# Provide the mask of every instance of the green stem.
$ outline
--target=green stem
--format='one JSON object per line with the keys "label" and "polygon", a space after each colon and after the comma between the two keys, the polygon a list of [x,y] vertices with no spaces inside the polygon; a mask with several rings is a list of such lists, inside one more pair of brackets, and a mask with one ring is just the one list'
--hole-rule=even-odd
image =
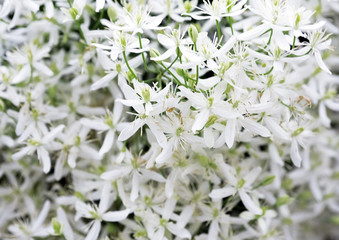
{"label": "green stem", "polygon": [[71,1],[69,0],[67,0],[68,3],[71,8],[72,6]]}
{"label": "green stem", "polygon": [[174,78],[179,85],[182,85],[175,75],[168,69],[166,68],[167,67],[163,65],[165,64],[161,63],[159,64],[165,69],[167,69],[167,70],[173,78]]}
{"label": "green stem", "polygon": [[87,42],[84,34],[81,28],[81,25],[79,21],[77,19],[76,21],[80,34],[81,38],[83,39],[87,46]]}
{"label": "green stem", "polygon": [[222,36],[219,22],[220,21],[216,20],[216,23],[218,35],[219,41],[220,41]]}
{"label": "green stem", "polygon": [[[196,86],[198,84],[199,76],[199,65],[200,64],[196,65]],[[197,50],[196,41],[195,43],[194,41],[194,46],[196,52]]]}
{"label": "green stem", "polygon": [[292,49],[294,49],[296,40],[296,36],[294,36],[293,41]]}
{"label": "green stem", "polygon": [[127,66],[130,72],[133,74],[134,78],[136,78],[138,81],[138,77],[137,76],[131,68],[128,62],[125,51],[123,51],[123,56]]}
{"label": "green stem", "polygon": [[270,35],[269,40],[266,45],[265,48],[270,44],[272,37],[273,33],[273,29],[271,27],[270,31]]}
{"label": "green stem", "polygon": [[261,74],[258,75],[267,75],[271,73],[273,71],[274,67],[273,66],[269,69],[270,70],[265,73]]}
{"label": "green stem", "polygon": [[231,17],[227,17],[227,20],[230,26],[232,35],[234,35],[234,32],[232,24],[233,23],[233,19]]}
{"label": "green stem", "polygon": [[[142,57],[145,70],[149,72],[156,73],[155,71],[150,70],[147,66],[144,53],[142,51],[141,55],[142,53]],[[142,49],[142,45],[141,34],[140,32],[138,33],[139,43],[140,49]]]}
{"label": "green stem", "polygon": [[100,21],[103,17],[104,11],[102,11],[104,10],[100,11],[100,15],[99,18],[93,28],[93,29],[97,29],[99,27],[100,23]]}
{"label": "green stem", "polygon": [[177,61],[178,57],[178,55],[173,62],[172,60],[172,62],[168,67],[164,69],[164,71],[159,74],[162,75],[171,68],[176,61]]}

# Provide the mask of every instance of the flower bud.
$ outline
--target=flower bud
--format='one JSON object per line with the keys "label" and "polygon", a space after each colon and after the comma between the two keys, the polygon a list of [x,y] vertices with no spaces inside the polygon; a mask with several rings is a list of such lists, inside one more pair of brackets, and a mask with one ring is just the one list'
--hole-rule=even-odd
{"label": "flower bud", "polygon": [[75,8],[73,7],[69,9],[69,12],[71,16],[73,19],[74,20],[76,20],[78,16],[78,10]]}
{"label": "flower bud", "polygon": [[135,77],[134,74],[130,71],[128,71],[127,74],[127,78],[130,83]]}
{"label": "flower bud", "polygon": [[115,22],[117,19],[117,13],[114,8],[113,6],[110,6],[107,11],[109,18],[112,22]]}
{"label": "flower bud", "polygon": [[150,50],[150,54],[151,58],[154,58],[159,56],[160,54],[156,49],[152,48]]}
{"label": "flower bud", "polygon": [[196,26],[191,24],[189,28],[188,33],[191,39],[194,43],[197,41],[198,35],[198,31],[196,27]]}
{"label": "flower bud", "polygon": [[188,1],[188,0],[184,2],[184,6],[186,13],[190,13],[192,9],[192,5],[190,1]]}

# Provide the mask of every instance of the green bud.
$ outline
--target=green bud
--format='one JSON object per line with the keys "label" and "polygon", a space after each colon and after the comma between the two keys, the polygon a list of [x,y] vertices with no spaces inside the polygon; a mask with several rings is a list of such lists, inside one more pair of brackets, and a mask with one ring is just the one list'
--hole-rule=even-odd
{"label": "green bud", "polygon": [[116,65],[116,69],[117,73],[121,73],[122,67],[120,63],[119,63],[117,64]]}
{"label": "green bud", "polygon": [[148,88],[144,88],[143,90],[142,88],[142,95],[144,99],[144,100],[146,103],[150,101],[150,92]]}
{"label": "green bud", "polygon": [[339,225],[339,215],[331,217],[331,222],[335,224],[335,225]]}
{"label": "green bud", "polygon": [[110,6],[107,11],[109,18],[112,22],[115,22],[117,19],[117,13],[114,8],[113,6]]}
{"label": "green bud", "polygon": [[277,199],[276,204],[276,206],[280,206],[291,203],[291,202],[294,200],[287,195],[283,195],[285,196],[281,196]]}
{"label": "green bud", "polygon": [[275,178],[275,176],[271,175],[272,176],[267,176],[263,179],[259,185],[262,186],[270,185],[272,182],[273,184],[273,182]]}
{"label": "green bud", "polygon": [[242,188],[246,182],[242,177],[238,182],[237,187],[238,188]]}
{"label": "green bud", "polygon": [[136,238],[146,238],[147,236],[147,231],[145,230],[140,230],[136,232],[135,231],[134,236]]}
{"label": "green bud", "polygon": [[5,108],[5,104],[0,98],[0,111],[3,112],[4,112]]}
{"label": "green bud", "polygon": [[196,43],[198,36],[198,31],[195,25],[191,24],[188,31],[189,36],[194,43]]}
{"label": "green bud", "polygon": [[73,19],[73,20],[77,20],[76,19],[78,15],[78,10],[76,8],[72,7],[73,8],[69,9],[69,12],[71,16]]}
{"label": "green bud", "polygon": [[304,131],[304,128],[300,127],[302,128],[299,128],[292,133],[292,137],[298,136],[300,134]]}
{"label": "green bud", "polygon": [[186,13],[187,13],[191,12],[192,8],[192,5],[190,1],[186,1],[184,2],[184,6]]}
{"label": "green bud", "polygon": [[152,48],[150,50],[150,54],[151,58],[154,58],[160,56],[160,54],[156,49]]}
{"label": "green bud", "polygon": [[176,71],[179,76],[184,77],[187,75],[185,71],[186,70],[180,69],[182,68],[177,68]]}
{"label": "green bud", "polygon": [[218,119],[218,117],[214,115],[210,115],[212,116],[209,116],[209,118],[205,125],[206,129],[207,128],[215,123]]}
{"label": "green bud", "polygon": [[291,179],[287,177],[287,178],[284,179],[282,183],[282,188],[288,190],[292,189],[293,185],[293,183],[292,179]]}
{"label": "green bud", "polygon": [[127,74],[127,78],[130,83],[135,77],[134,74],[130,71],[128,71]]}
{"label": "green bud", "polygon": [[293,220],[290,218],[283,218],[282,221],[283,224],[288,225],[292,225],[293,224]]}
{"label": "green bud", "polygon": [[61,235],[63,231],[63,228],[61,224],[56,218],[52,218],[52,226],[54,230],[54,233],[57,235]]}

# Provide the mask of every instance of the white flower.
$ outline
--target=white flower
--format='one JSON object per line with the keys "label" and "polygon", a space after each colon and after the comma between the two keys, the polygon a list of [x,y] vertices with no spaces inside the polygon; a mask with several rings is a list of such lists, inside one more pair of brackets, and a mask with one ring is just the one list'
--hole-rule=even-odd
{"label": "white flower", "polygon": [[101,223],[102,221],[113,222],[118,222],[127,218],[131,211],[128,209],[116,211],[108,211],[112,203],[111,192],[111,183],[106,183],[103,188],[101,194],[100,202],[98,208],[96,205],[92,206],[79,201],[75,205],[77,213],[76,219],[82,218],[94,219],[90,223],[90,229],[87,234],[85,240],[93,240],[98,239],[99,233],[100,235]]}
{"label": "white flower", "polygon": [[228,180],[228,184],[223,188],[218,189],[214,189],[209,195],[212,199],[219,199],[234,195],[235,193],[239,194],[241,200],[247,209],[252,213],[260,216],[263,212],[261,208],[253,200],[248,193],[251,191],[252,185],[261,172],[261,168],[257,167],[253,169],[244,176],[239,176],[234,168],[227,164],[223,162],[222,156],[218,154],[217,159],[218,165],[224,176]]}
{"label": "white flower", "polygon": [[31,138],[27,140],[27,146],[22,148],[21,150],[12,155],[13,160],[17,161],[26,155],[30,155],[37,151],[38,158],[42,163],[44,172],[47,173],[50,171],[51,167],[51,162],[48,150],[49,149],[57,150],[57,149],[61,148],[61,144],[53,141],[57,136],[64,128],[66,126],[62,125],[59,125],[59,126],[55,128],[48,133],[42,137],[38,132],[34,131]]}

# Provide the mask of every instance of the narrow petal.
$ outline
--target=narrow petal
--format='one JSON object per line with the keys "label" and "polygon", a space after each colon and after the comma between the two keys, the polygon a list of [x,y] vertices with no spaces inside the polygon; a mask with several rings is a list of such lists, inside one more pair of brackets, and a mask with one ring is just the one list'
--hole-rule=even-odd
{"label": "narrow petal", "polygon": [[261,215],[263,212],[261,208],[254,203],[254,202],[246,192],[242,189],[239,190],[239,195],[241,199],[242,202],[246,208],[247,209],[252,213],[257,215]]}
{"label": "narrow petal", "polygon": [[111,130],[106,134],[102,147],[100,149],[99,154],[102,156],[106,153],[112,148],[115,136],[114,137],[115,133],[113,130]]}
{"label": "narrow petal", "polygon": [[101,226],[101,222],[99,220],[95,220],[92,226],[85,239],[86,240],[97,240],[100,232]]}
{"label": "narrow petal", "polygon": [[102,219],[105,221],[110,222],[118,222],[123,220],[127,218],[131,211],[129,209],[125,209],[125,210],[118,211],[114,211],[108,212],[102,215]]}
{"label": "narrow petal", "polygon": [[231,148],[233,145],[235,137],[236,131],[236,119],[231,119],[227,121],[227,124],[225,128],[225,141],[228,147]]}
{"label": "narrow petal", "polygon": [[220,199],[225,198],[229,196],[234,195],[236,193],[236,189],[233,187],[223,187],[225,188],[217,189],[211,190],[213,191],[209,194],[209,198],[210,197],[214,199]]}
{"label": "narrow petal", "polygon": [[331,74],[331,72],[328,68],[323,61],[323,60],[319,51],[316,50],[315,52],[314,50],[314,54],[317,62],[320,68],[324,71],[330,74]]}
{"label": "narrow petal", "polygon": [[290,152],[291,159],[293,163],[296,167],[300,167],[301,166],[301,162],[302,160],[299,152],[299,148],[297,140],[293,138],[291,143]]}
{"label": "narrow petal", "polygon": [[263,137],[269,137],[271,135],[268,129],[262,125],[257,122],[253,120],[248,118],[245,118],[241,120],[241,123],[243,127]]}
{"label": "narrow petal", "polygon": [[42,162],[43,168],[44,173],[48,173],[50,171],[51,167],[51,162],[49,154],[47,150],[43,147],[38,147],[37,150],[38,157],[41,162]]}
{"label": "narrow petal", "polygon": [[210,111],[209,110],[208,108],[203,108],[201,112],[196,115],[196,118],[194,123],[192,127],[192,131],[195,133],[197,131],[202,129],[205,125],[208,120]]}
{"label": "narrow petal", "polygon": [[136,120],[128,124],[121,132],[118,138],[119,141],[124,141],[126,140],[136,133],[145,123],[144,121],[140,119],[136,119]]}

